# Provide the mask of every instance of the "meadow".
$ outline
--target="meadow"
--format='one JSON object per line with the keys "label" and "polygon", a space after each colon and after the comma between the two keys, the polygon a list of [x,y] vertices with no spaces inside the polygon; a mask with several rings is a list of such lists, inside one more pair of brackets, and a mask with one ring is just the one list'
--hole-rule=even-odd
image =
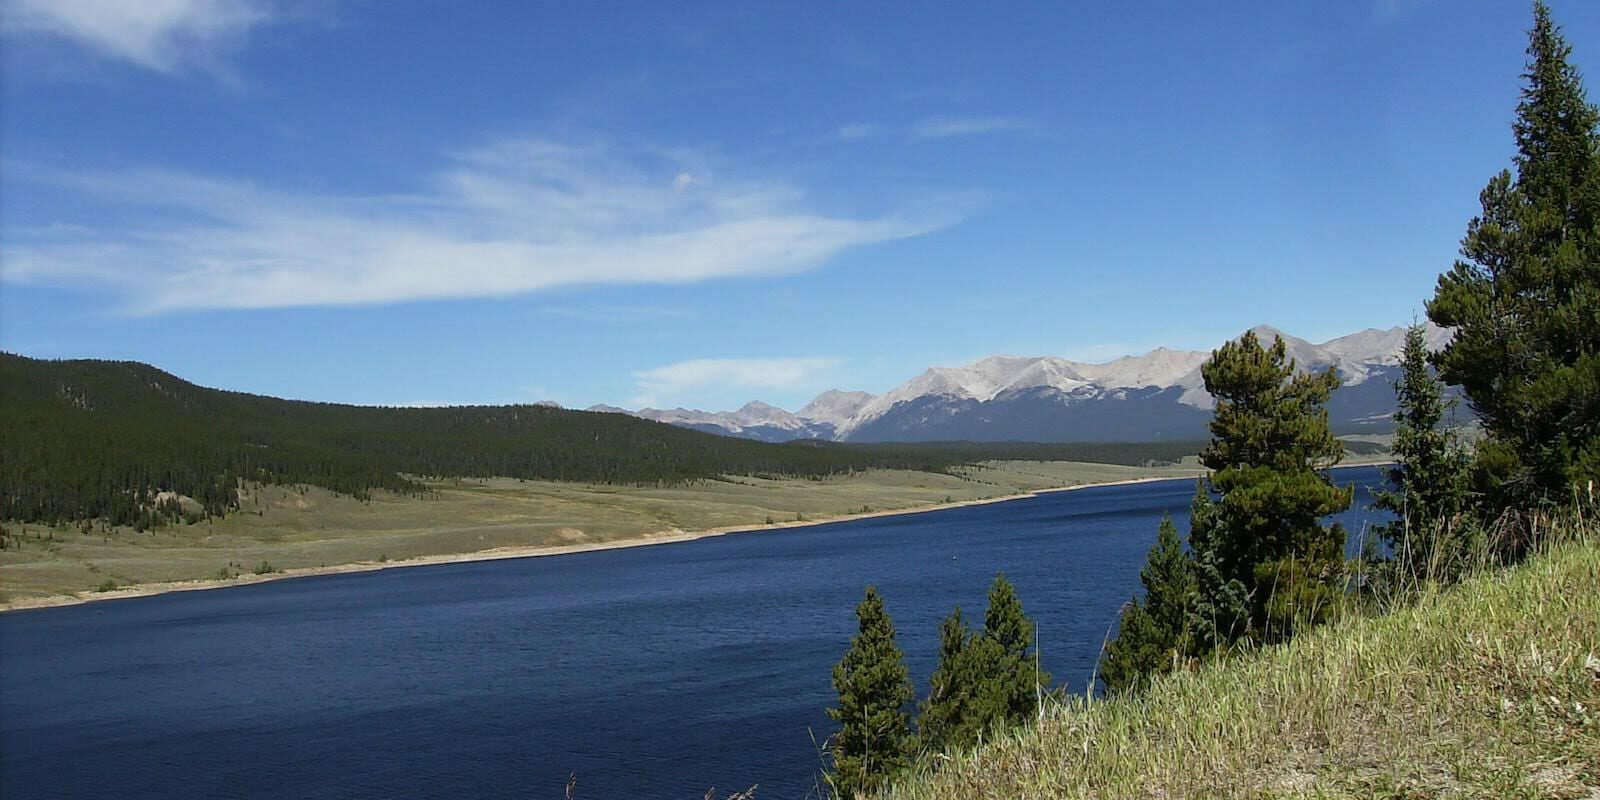
{"label": "meadow", "polygon": [[945,473],[900,470],[873,470],[819,479],[731,476],[668,487],[640,487],[503,478],[431,482],[421,496],[374,490],[366,501],[304,485],[246,485],[238,512],[189,524],[175,523],[140,532],[130,527],[74,526],[6,523],[9,547],[0,551],[0,605],[20,607],[276,578],[284,575],[369,569],[460,558],[503,557],[672,541],[729,530],[775,528],[880,513],[944,507],[1078,485],[1199,474],[1193,463],[1156,467],[1050,461],[1004,461],[957,467]]}

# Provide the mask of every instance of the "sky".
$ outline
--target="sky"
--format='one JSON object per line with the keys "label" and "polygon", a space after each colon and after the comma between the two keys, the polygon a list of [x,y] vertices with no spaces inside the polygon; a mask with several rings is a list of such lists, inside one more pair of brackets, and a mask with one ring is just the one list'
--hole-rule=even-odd
{"label": "sky", "polygon": [[[35,357],[144,360],[199,384],[300,399],[383,405],[552,402],[727,409],[756,398],[794,410],[825,388],[886,391],[933,365],[955,366],[991,354],[1054,355],[1096,362],[1161,346],[1208,349],[1260,322],[1311,340],[1411,322],[1451,261],[1485,182],[1508,164],[1531,5],[1520,0],[1040,4],[573,3],[335,0],[0,0],[0,349]],[[1550,0],[1581,67],[1600,72],[1600,3]]]}

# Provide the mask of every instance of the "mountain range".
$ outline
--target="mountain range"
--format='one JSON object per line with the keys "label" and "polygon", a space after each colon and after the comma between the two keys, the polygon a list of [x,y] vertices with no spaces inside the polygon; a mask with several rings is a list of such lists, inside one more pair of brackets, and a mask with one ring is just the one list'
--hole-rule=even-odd
{"label": "mountain range", "polygon": [[[734,411],[712,412],[681,408],[628,410],[603,404],[587,410],[623,413],[702,431],[772,442],[805,439],[864,442],[967,441],[1129,442],[1205,439],[1213,401],[1205,390],[1199,367],[1210,357],[1209,351],[1160,349],[1103,363],[1083,363],[1056,357],[991,356],[961,367],[934,367],[880,396],[858,391],[826,390],[795,413],[755,400]],[[1335,433],[1385,433],[1393,429],[1394,389],[1406,328],[1369,329],[1316,344],[1264,325],[1252,329],[1265,344],[1281,337],[1298,371],[1335,369],[1344,381],[1327,404]],[[1430,324],[1425,330],[1430,349],[1444,346],[1451,332]]]}

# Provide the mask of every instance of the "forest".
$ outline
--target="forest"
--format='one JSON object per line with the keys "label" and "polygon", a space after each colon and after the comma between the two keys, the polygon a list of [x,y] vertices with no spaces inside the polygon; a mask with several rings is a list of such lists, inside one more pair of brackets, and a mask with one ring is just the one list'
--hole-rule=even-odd
{"label": "forest", "polygon": [[95,360],[41,360],[0,352],[0,519],[31,522],[126,525],[142,529],[189,517],[225,514],[237,507],[240,482],[312,485],[364,499],[374,490],[420,494],[427,480],[491,476],[610,484],[669,485],[741,475],[817,478],[871,469],[901,469],[942,472],[975,462],[1000,459],[1071,460],[1123,464],[1168,463],[1199,451],[1201,443],[1107,444],[953,443],[870,445],[809,441],[769,444],[693,431],[619,414],[573,411],[538,405],[420,408],[359,406],[289,400],[201,387],[143,363]]}

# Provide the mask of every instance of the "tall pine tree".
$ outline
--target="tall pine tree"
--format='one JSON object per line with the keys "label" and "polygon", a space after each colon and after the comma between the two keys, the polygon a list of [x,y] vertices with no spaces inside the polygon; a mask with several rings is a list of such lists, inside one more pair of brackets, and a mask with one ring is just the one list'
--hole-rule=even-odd
{"label": "tall pine tree", "polygon": [[1455,338],[1436,359],[1443,379],[1462,386],[1490,436],[1479,449],[1480,486],[1488,492],[1492,511],[1528,501],[1565,499],[1574,488],[1600,477],[1600,112],[1587,102],[1579,73],[1569,62],[1571,51],[1543,2],[1536,2],[1521,100],[1513,127],[1517,148],[1512,170],[1497,174],[1480,195],[1481,215],[1470,221],[1461,249],[1462,258],[1441,278],[1427,310],[1434,323],[1455,328]]}
{"label": "tall pine tree", "polygon": [[1297,374],[1281,336],[1265,348],[1252,330],[1219,348],[1201,369],[1206,388],[1216,401],[1211,440],[1200,461],[1211,470],[1210,491],[1198,490],[1191,519],[1191,547],[1197,562],[1199,635],[1208,646],[1228,646],[1245,635],[1264,642],[1288,637],[1298,623],[1319,621],[1339,600],[1338,577],[1342,568],[1343,528],[1321,524],[1324,517],[1348,508],[1353,492],[1335,486],[1325,471],[1342,457],[1343,447],[1330,431],[1325,403],[1340,381],[1335,372]]}
{"label": "tall pine tree", "polygon": [[1396,387],[1397,403],[1394,447],[1395,465],[1388,470],[1391,489],[1378,493],[1373,506],[1393,513],[1397,519],[1376,531],[1388,544],[1392,562],[1401,575],[1411,579],[1451,577],[1459,550],[1457,538],[1464,529],[1459,518],[1466,507],[1468,458],[1443,418],[1451,405],[1444,396],[1442,386],[1429,367],[1423,326],[1414,324],[1408,331],[1401,355],[1402,376]]}
{"label": "tall pine tree", "polygon": [[1157,542],[1151,550],[1141,574],[1144,596],[1132,600],[1124,606],[1116,637],[1107,649],[1099,674],[1109,691],[1116,692],[1141,689],[1152,677],[1166,673],[1193,653],[1189,638],[1189,618],[1195,601],[1196,583],[1192,561],[1183,548],[1175,525],[1169,515],[1160,522]]}
{"label": "tall pine tree", "polygon": [[1033,719],[1038,707],[1038,698],[1050,680],[1050,676],[1038,668],[1035,647],[1035,624],[1026,614],[1012,584],[1001,574],[997,574],[989,590],[983,638],[992,645],[984,694],[994,721],[1014,725]]}
{"label": "tall pine tree", "polygon": [[827,778],[835,797],[850,798],[873,793],[909,767],[913,744],[906,707],[914,700],[914,691],[902,654],[896,642],[894,626],[875,587],[867,587],[863,601],[857,606],[858,631],[844,657],[833,669],[833,684],[838,694],[839,707],[827,709],[827,715],[841,726],[830,742],[833,767]]}
{"label": "tall pine tree", "polygon": [[976,738],[976,692],[982,678],[977,672],[971,648],[973,637],[958,606],[941,624],[939,660],[930,680],[929,693],[922,706],[918,719],[919,746],[925,751],[936,753],[965,745]]}

